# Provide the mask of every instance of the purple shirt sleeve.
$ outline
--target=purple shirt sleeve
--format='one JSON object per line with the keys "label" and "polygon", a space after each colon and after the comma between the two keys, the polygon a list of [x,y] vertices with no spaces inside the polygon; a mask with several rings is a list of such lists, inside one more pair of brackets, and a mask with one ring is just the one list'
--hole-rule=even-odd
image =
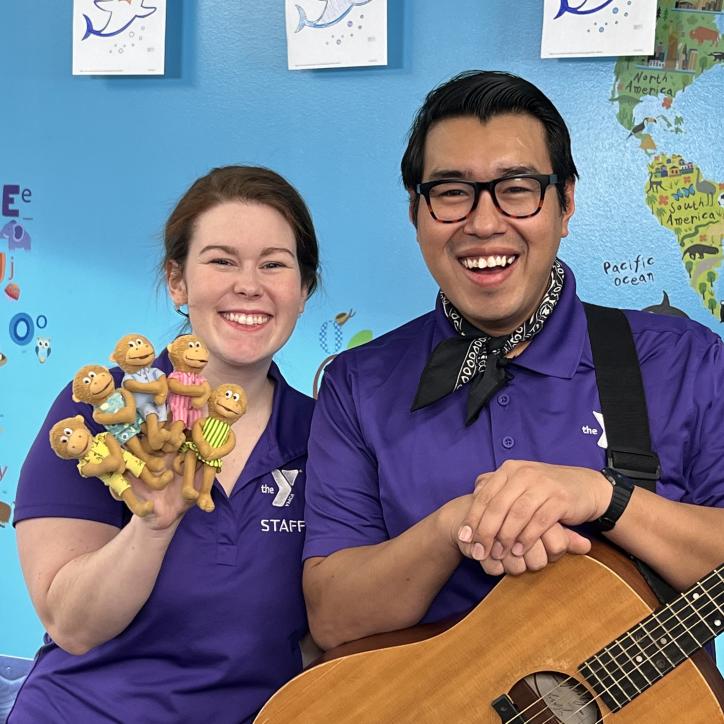
{"label": "purple shirt sleeve", "polygon": [[50,446],[49,431],[53,424],[61,419],[79,414],[83,415],[91,432],[95,434],[103,429],[92,420],[92,406],[73,402],[70,384],[57,397],[32,445],[21,470],[16,496],[13,525],[28,518],[51,517],[76,518],[97,521],[120,527],[128,520],[124,504],[113,499],[107,487],[99,479],[82,477],[77,469],[77,461],[63,459],[57,456]]}
{"label": "purple shirt sleeve", "polygon": [[326,371],[312,421],[308,451],[306,494],[306,534],[303,558],[325,556],[344,548],[375,544],[389,539],[380,501],[376,459],[365,439],[358,416],[358,407],[353,388],[353,375],[341,358],[330,365]]}
{"label": "purple shirt sleeve", "polygon": [[[724,423],[724,345],[719,338],[697,358],[693,354],[690,363],[691,373],[704,384],[694,389],[694,394],[703,397],[698,409],[700,410],[689,446],[692,454],[688,460],[690,470],[685,470],[686,478],[692,483],[684,502],[714,507],[724,507],[724,475],[722,465],[724,458],[724,433],[722,427]],[[698,371],[694,366],[699,361]]]}

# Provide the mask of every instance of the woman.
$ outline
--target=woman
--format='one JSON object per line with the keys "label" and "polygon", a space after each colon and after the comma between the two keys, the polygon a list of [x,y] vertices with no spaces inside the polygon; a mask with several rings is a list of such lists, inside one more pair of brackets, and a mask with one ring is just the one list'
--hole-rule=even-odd
{"label": "woman", "polygon": [[[82,479],[73,464],[52,454],[47,432],[55,421],[81,412],[94,432],[99,432],[88,407],[72,403],[69,388],[58,397],[26,460],[18,487],[15,516],[21,564],[33,603],[48,633],[8,721],[13,722],[237,722],[250,720],[273,691],[301,669],[299,643],[307,628],[300,582],[306,443],[313,402],[287,385],[271,358],[285,344],[317,283],[318,251],[313,224],[302,198],[284,179],[267,169],[235,166],[216,169],[194,183],[175,208],[166,224],[163,268],[171,297],[178,309],[187,305],[191,329],[206,345],[210,357],[203,373],[212,388],[226,381],[244,386],[249,409],[233,426],[237,446],[225,459],[212,491],[215,512],[207,513],[182,498],[180,475],[162,492],[133,481],[138,496],[154,502],[154,512],[143,519],[129,513],[99,481]],[[166,351],[155,362],[167,375],[171,368]]]}

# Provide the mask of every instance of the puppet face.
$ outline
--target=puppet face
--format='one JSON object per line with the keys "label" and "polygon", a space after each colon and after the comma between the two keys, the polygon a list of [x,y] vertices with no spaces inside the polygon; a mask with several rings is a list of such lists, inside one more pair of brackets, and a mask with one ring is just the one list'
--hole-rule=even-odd
{"label": "puppet face", "polygon": [[209,414],[225,421],[230,424],[236,421],[245,413],[247,404],[246,395],[244,390],[241,386],[234,384],[228,383],[221,385],[214,390],[208,402]]}
{"label": "puppet face", "polygon": [[167,346],[169,356],[175,370],[186,372],[199,372],[204,368],[208,361],[208,351],[204,344],[195,335],[182,335]]}
{"label": "puppet face", "polygon": [[169,289],[175,305],[187,304],[193,333],[203,339],[209,351],[209,363],[218,379],[233,378],[241,367],[256,367],[267,370],[273,356],[288,339],[304,306],[306,291],[302,284],[293,229],[280,212],[264,204],[235,201],[222,203],[205,211],[196,220],[184,268],[171,264],[168,270]]}
{"label": "puppet face", "polygon": [[155,351],[149,340],[145,336],[134,334],[129,334],[120,339],[117,343],[111,358],[114,361],[126,372],[132,372],[149,366],[155,358]]}
{"label": "puppet face", "polygon": [[51,429],[49,434],[51,447],[59,457],[66,459],[79,459],[86,453],[91,443],[91,435],[81,415],[60,420]]}
{"label": "puppet face", "polygon": [[94,405],[98,405],[105,401],[115,391],[115,382],[108,369],[100,365],[87,365],[77,372],[73,380],[72,388],[74,401],[88,403]]}

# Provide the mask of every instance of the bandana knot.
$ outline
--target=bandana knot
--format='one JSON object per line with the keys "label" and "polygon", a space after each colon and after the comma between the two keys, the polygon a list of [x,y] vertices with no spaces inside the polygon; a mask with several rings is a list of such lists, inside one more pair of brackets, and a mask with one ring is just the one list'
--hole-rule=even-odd
{"label": "bandana knot", "polygon": [[547,289],[534,314],[525,322],[508,335],[493,338],[467,321],[441,290],[440,297],[444,314],[457,334],[440,342],[433,351],[422,374],[411,412],[427,406],[468,384],[470,388],[468,397],[465,425],[469,425],[476,420],[488,400],[512,378],[505,368],[509,361],[507,355],[517,346],[532,339],[541,329],[558,302],[564,284],[564,268],[556,258],[553,264]]}

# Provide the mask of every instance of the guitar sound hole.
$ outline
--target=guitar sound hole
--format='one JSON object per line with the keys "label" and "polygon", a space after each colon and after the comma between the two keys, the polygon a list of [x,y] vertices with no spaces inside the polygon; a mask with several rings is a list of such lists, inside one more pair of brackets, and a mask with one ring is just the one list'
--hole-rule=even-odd
{"label": "guitar sound hole", "polygon": [[[526,677],[515,685],[510,692],[510,697],[514,703],[518,712],[523,713],[528,724],[553,724],[558,721],[567,724],[594,724],[601,721],[600,711],[590,692],[574,678],[558,672],[537,672]],[[556,719],[551,719],[552,714]]]}

